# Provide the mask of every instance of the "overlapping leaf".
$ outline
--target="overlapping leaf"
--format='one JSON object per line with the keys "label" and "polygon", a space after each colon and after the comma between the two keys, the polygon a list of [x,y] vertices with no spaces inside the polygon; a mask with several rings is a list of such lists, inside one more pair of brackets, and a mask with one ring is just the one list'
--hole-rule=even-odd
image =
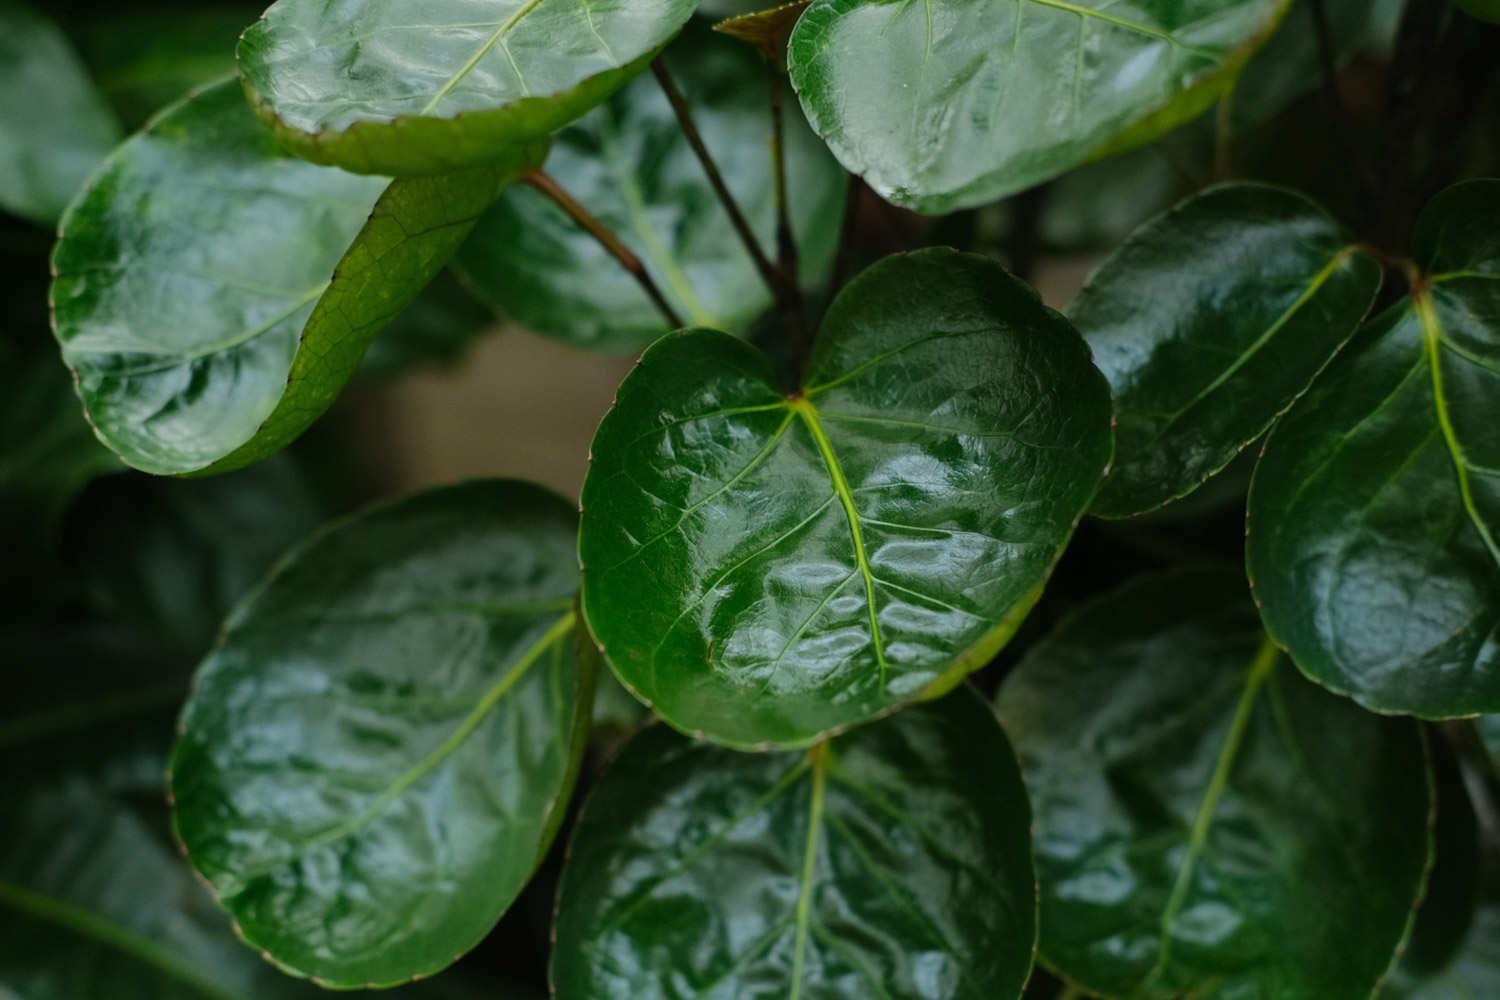
{"label": "overlapping leaf", "polygon": [[1291,0],[1206,0],[1188,5],[1174,0],[1140,0],[1125,7],[1103,0],[937,0],[896,4],[861,0],[814,0],[790,38],[789,69],[810,122],[847,168],[895,203],[933,215],[980,204],[1032,186],[1096,156],[1145,142],[1206,110],[1277,24]]}
{"label": "overlapping leaf", "polygon": [[251,97],[284,142],[304,158],[359,172],[401,176],[428,175],[510,160],[512,146],[547,135],[583,115],[628,81],[675,35],[696,8],[696,0],[622,0],[602,5],[589,0],[438,0],[337,4],[316,0],[279,0],[244,34],[237,56]]}
{"label": "overlapping leaf", "polygon": [[1474,181],[1451,188],[1426,208],[1417,232],[1416,293],[1375,319],[1273,432],[1257,470],[1249,501],[1247,564],[1267,628],[1309,676],[1373,709],[1442,718],[1500,709],[1500,542],[1500,425],[1494,420],[1500,389],[1500,181]]}
{"label": "overlapping leaf", "polygon": [[95,166],[120,139],[120,127],[88,77],[74,50],[56,27],[20,0],[0,0],[0,208],[48,225],[56,221]]}
{"label": "overlapping leaf", "polygon": [[1192,996],[1273,996],[1281,1000],[1366,1000],[1392,963],[1420,896],[1430,856],[1430,790],[1421,732],[1413,721],[1373,716],[1305,681],[1264,638],[1240,576],[1232,571],[1197,571],[1140,582],[1079,612],[1033,652],[1002,686],[997,705],[1033,796],[1044,961],[1090,993],[1147,1000]]}
{"label": "overlapping leaf", "polygon": [[232,80],[207,89],[169,111],[115,152],[65,220],[54,258],[53,304],[56,333],[99,437],[131,465],[157,475],[229,470],[257,460],[289,443],[329,406],[379,329],[403,309],[457,249],[473,223],[506,183],[541,159],[540,148],[511,147],[503,164],[444,177],[388,183],[309,165],[288,157],[245,105],[238,86]]}
{"label": "overlapping leaf", "polygon": [[940,249],[886,258],[851,283],[829,309],[800,389],[789,395],[777,384],[765,354],[722,333],[694,329],[659,340],[623,384],[594,441],[580,536],[584,614],[619,678],[675,726],[733,747],[800,746],[926,695],[943,693],[989,659],[1010,636],[1036,597],[1098,483],[1111,451],[1108,393],[1074,329],[992,261]]}
{"label": "overlapping leaf", "polygon": [[[771,295],[731,224],[656,81],[645,76],[576,125],[558,134],[545,169],[634,251],[678,313],[690,323],[738,333],[771,303]],[[581,346],[636,351],[669,330],[666,321],[634,279],[615,264],[597,242],[537,191],[518,186],[507,192],[476,228],[459,258],[472,287],[527,328]],[[774,246],[776,212],[769,146],[771,125],[763,61],[750,47],[698,27],[670,49],[665,59],[727,184],[763,247]],[[796,113],[788,114],[787,165],[793,227],[800,246],[803,279],[812,282],[825,276],[839,237],[845,175]]]}
{"label": "overlapping leaf", "polygon": [[1036,890],[1031,864],[1026,795],[1010,749],[992,714],[967,688],[802,753],[749,755],[689,742],[662,726],[645,731],[626,747],[588,803],[574,836],[560,892],[552,977],[558,1000],[707,996],[816,998],[883,997],[887,1000],[1003,999],[1019,997],[1034,955]]}
{"label": "overlapping leaf", "polygon": [[247,941],[288,971],[333,986],[390,985],[443,969],[488,933],[539,864],[563,814],[589,726],[594,660],[575,652],[576,518],[565,501],[525,484],[475,482],[384,506],[322,533],[283,562],[268,584],[232,615],[221,643],[200,668],[169,774],[178,836]]}
{"label": "overlapping leaf", "polygon": [[1259,436],[1302,392],[1354,332],[1372,304],[1381,280],[1381,266],[1315,204],[1291,191],[1239,183],[1210,189],[1144,226],[1095,271],[1067,313],[1088,341],[1115,394],[1117,459],[1092,511],[1113,518],[1139,514],[1189,494]]}

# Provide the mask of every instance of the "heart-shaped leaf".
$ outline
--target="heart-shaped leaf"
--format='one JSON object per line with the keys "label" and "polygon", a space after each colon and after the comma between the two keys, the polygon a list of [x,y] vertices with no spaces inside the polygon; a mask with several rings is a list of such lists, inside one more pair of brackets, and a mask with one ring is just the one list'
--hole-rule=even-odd
{"label": "heart-shaped leaf", "polygon": [[1116,462],[1091,511],[1110,518],[1138,515],[1186,495],[1224,467],[1290,406],[1354,332],[1373,303],[1382,273],[1375,259],[1352,244],[1348,234],[1314,203],[1292,192],[1260,185],[1238,184],[1212,188],[1142,227],[1095,271],[1067,313],[1093,349],[1093,357],[1114,389],[1117,443]]}
{"label": "heart-shaped leaf", "polygon": [[533,873],[563,816],[588,730],[594,665],[586,641],[575,655],[576,517],[564,500],[520,483],[474,482],[384,506],[321,533],[282,562],[270,581],[231,616],[219,646],[201,666],[169,767],[176,832],[246,940],[285,969],[337,988],[394,984],[443,969],[487,934]]}
{"label": "heart-shaped leaf", "polygon": [[0,0],[0,208],[48,225],[56,221],[95,166],[120,139],[120,126],[94,87],[74,50],[54,25],[19,0]]}
{"label": "heart-shaped leaf", "polygon": [[1030,852],[1028,802],[1010,749],[990,710],[967,688],[804,752],[750,755],[693,743],[658,725],[629,743],[589,800],[575,831],[559,894],[552,976],[557,1000],[707,996],[812,998],[881,997],[891,1000],[975,997],[997,1000],[1019,997],[1034,956],[1036,891]]}
{"label": "heart-shaped leaf", "polygon": [[1473,181],[1444,191],[1423,213],[1416,236],[1418,275],[1415,294],[1374,320],[1273,431],[1256,472],[1249,499],[1247,566],[1268,630],[1310,677],[1374,710],[1443,717],[1500,711],[1500,544],[1500,434],[1494,416],[1500,406],[1500,181]]}
{"label": "heart-shaped leaf", "polygon": [[252,99],[289,148],[305,158],[359,172],[399,176],[429,175],[511,160],[514,145],[548,135],[594,108],[633,76],[675,35],[696,8],[696,0],[497,0],[425,0],[421,3],[328,3],[324,0],[279,0],[243,36],[238,51],[239,65]]}
{"label": "heart-shaped leaf", "polygon": [[732,747],[800,747],[917,698],[943,693],[994,655],[1027,613],[1097,487],[1111,451],[1108,391],[1073,328],[991,260],[943,249],[887,257],[848,285],[827,313],[801,388],[787,395],[761,351],[721,333],[694,329],[664,338],[647,351],[598,430],[585,483],[579,553],[585,568],[582,611],[620,680],[673,725]]}
{"label": "heart-shaped leaf", "polygon": [[246,107],[237,84],[231,80],[205,90],[167,112],[116,151],[65,219],[54,257],[53,305],[56,333],[99,437],[132,466],[157,474],[228,471],[266,456],[293,440],[330,405],[376,333],[409,303],[454,252],[501,187],[541,160],[542,149],[513,147],[505,164],[439,178],[389,182],[307,165],[280,152],[274,137]]}
{"label": "heart-shaped leaf", "polygon": [[1143,580],[1078,612],[1035,649],[1001,687],[999,715],[1013,738],[1036,812],[1036,857],[1041,888],[1041,960],[1093,994],[1154,1000],[1191,996],[1249,996],[1296,1000],[1368,1000],[1391,964],[1422,892],[1430,853],[1431,794],[1422,734],[1414,721],[1373,716],[1305,681],[1264,637],[1239,573],[1207,570]]}
{"label": "heart-shaped leaf", "polygon": [[[738,333],[771,304],[771,295],[731,224],[656,81],[644,76],[606,105],[556,137],[546,171],[635,252],[670,302],[690,323]],[[615,265],[600,245],[539,192],[520,185],[505,193],[475,229],[459,259],[471,287],[527,328],[581,346],[636,352],[669,329],[661,314],[633,277]],[[768,145],[772,130],[763,61],[754,50],[699,25],[668,50],[667,63],[728,186],[764,248],[775,245],[776,206]],[[791,213],[806,283],[823,279],[837,246],[847,176],[795,113],[789,115],[786,151]]]}
{"label": "heart-shaped leaf", "polygon": [[1107,0],[940,0],[895,4],[870,0],[815,0],[793,31],[787,60],[809,121],[845,166],[894,203],[933,215],[978,205],[1033,186],[1091,158],[1145,142],[1194,117],[1214,101],[1282,18],[1291,0],[1137,0],[1126,8]]}

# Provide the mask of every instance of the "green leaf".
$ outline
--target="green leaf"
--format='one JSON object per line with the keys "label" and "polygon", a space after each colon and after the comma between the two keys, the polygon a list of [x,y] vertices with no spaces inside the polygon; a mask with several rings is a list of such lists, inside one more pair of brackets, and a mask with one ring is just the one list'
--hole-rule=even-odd
{"label": "green leaf", "polygon": [[306,159],[359,172],[400,176],[429,175],[511,160],[511,147],[549,134],[595,107],[642,69],[687,21],[697,0],[621,0],[600,6],[591,0],[508,0],[482,4],[457,0],[427,0],[414,4],[330,4],[322,0],[279,0],[244,34],[238,52],[240,68],[253,101],[287,147]]}
{"label": "green leaf", "polygon": [[445,968],[489,932],[539,864],[565,811],[588,731],[595,659],[575,654],[576,517],[568,504],[539,488],[517,483],[473,482],[383,506],[322,532],[281,562],[268,583],[232,615],[220,644],[200,668],[169,771],[176,833],[247,941],[288,972],[334,987],[395,984]]}
{"label": "green leaf", "polygon": [[1494,417],[1500,385],[1500,181],[1474,181],[1451,188],[1426,207],[1417,231],[1418,293],[1376,318],[1272,432],[1249,497],[1247,566],[1268,630],[1311,678],[1371,709],[1440,718],[1500,710],[1500,647],[1493,640],[1500,618],[1500,444]]}
{"label": "green leaf", "polygon": [[93,86],[72,47],[53,24],[17,0],[0,0],[0,208],[49,226],[56,221],[95,166],[120,139],[120,127]]}
{"label": "green leaf", "polygon": [[1311,201],[1293,192],[1261,185],[1239,184],[1211,188],[1145,225],[1095,270],[1067,314],[1086,338],[1115,395],[1117,460],[1091,511],[1105,517],[1135,516],[1183,497],[1221,470],[1294,402],[1363,321],[1381,284],[1381,267],[1373,257],[1352,244],[1348,233]]}
{"label": "green leaf", "polygon": [[[557,135],[546,171],[635,252],[671,303],[690,323],[738,333],[771,304],[772,297],[731,224],[655,79],[645,76],[581,122]],[[670,329],[637,281],[543,194],[519,185],[507,192],[476,228],[460,257],[461,266],[473,289],[525,327],[574,345],[636,352]],[[699,27],[667,51],[666,61],[729,188],[764,248],[774,246],[776,213],[769,147],[771,124],[764,61],[753,49]],[[799,238],[804,283],[823,281],[837,248],[847,177],[795,112],[787,115],[787,165],[793,227]]]}
{"label": "green leaf", "polygon": [[405,307],[454,253],[478,216],[504,185],[539,161],[541,149],[513,148],[504,165],[437,178],[388,182],[315,167],[288,157],[245,105],[238,86],[232,80],[203,91],[170,110],[117,150],[64,220],[54,259],[55,330],[99,437],[129,464],[155,475],[229,471],[263,458],[295,439],[330,405],[377,331]]}
{"label": "green leaf", "polygon": [[475,341],[498,325],[496,314],[472,295],[451,270],[445,270],[372,342],[361,363],[358,374],[361,379],[388,379],[417,368],[451,364],[459,361]]}
{"label": "green leaf", "polygon": [[1077,612],[1037,647],[1000,688],[999,716],[1014,740],[1034,806],[1037,865],[1041,888],[1041,960],[1091,993],[1148,1000],[1190,996],[1274,997],[1278,1000],[1366,1000],[1390,966],[1421,894],[1430,855],[1431,792],[1422,734],[1414,721],[1374,717],[1306,682],[1265,638],[1238,572],[1199,570],[1139,581]]}
{"label": "green leaf", "polygon": [[1500,715],[1487,715],[1479,718],[1477,723],[1481,739],[1498,773],[1500,773]]}
{"label": "green leaf", "polygon": [[801,753],[748,755],[687,741],[661,726],[646,730],[627,746],[589,800],[576,828],[560,891],[551,975],[558,1000],[703,996],[817,998],[880,997],[890,1000],[977,997],[995,1000],[1018,997],[1032,967],[1036,929],[1027,796],[1005,737],[981,699],[966,689]]}
{"label": "green leaf", "polygon": [[162,647],[195,658],[207,652],[226,616],[283,552],[318,527],[327,510],[286,454],[224,477],[200,480],[168,480],[137,475],[116,477],[89,490],[70,513],[67,524],[67,549],[96,607],[113,620],[126,623]]}
{"label": "green leaf", "polygon": [[1475,18],[1500,24],[1500,0],[1454,0],[1455,5]]}
{"label": "green leaf", "polygon": [[1277,24],[1291,0],[1210,0],[1186,5],[1177,0],[1139,0],[1127,9],[1103,0],[944,0],[899,4],[861,0],[816,0],[799,22],[790,42],[789,69],[809,120],[844,165],[893,203],[933,215],[975,206],[1033,186],[1096,156],[1137,146],[1183,123],[1209,107]]}
{"label": "green leaf", "polygon": [[846,286],[825,317],[801,388],[789,395],[776,382],[765,354],[722,333],[693,329],[658,340],[625,382],[596,436],[582,498],[583,613],[620,680],[672,725],[732,747],[800,747],[910,701],[947,691],[1004,645],[1033,603],[1099,482],[1111,451],[1108,394],[1073,328],[991,260],[946,249],[888,257]]}

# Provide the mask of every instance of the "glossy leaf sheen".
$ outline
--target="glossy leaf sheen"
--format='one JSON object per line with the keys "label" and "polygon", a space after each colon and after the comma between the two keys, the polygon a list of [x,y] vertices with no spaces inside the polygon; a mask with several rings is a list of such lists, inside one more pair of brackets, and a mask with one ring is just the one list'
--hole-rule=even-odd
{"label": "glossy leaf sheen", "polygon": [[1351,245],[1349,235],[1315,204],[1292,192],[1260,185],[1240,184],[1212,188],[1142,227],[1094,272],[1067,313],[1088,342],[1115,395],[1117,458],[1091,512],[1108,517],[1134,516],[1189,494],[1267,430],[1277,415],[1289,407],[1356,329],[1373,302],[1381,280],[1380,264]]}
{"label": "glossy leaf sheen", "polygon": [[963,689],[808,752],[748,755],[687,741],[664,727],[650,728],[629,744],[591,796],[575,832],[560,891],[552,974],[557,1000],[705,996],[791,1000],[1017,998],[1031,969],[1037,927],[1026,796],[1013,755],[992,714],[976,695]]}
{"label": "glossy leaf sheen", "polygon": [[997,707],[1015,743],[1036,813],[1035,843],[1041,887],[1042,960],[1094,994],[1155,1000],[1185,996],[1274,997],[1280,1000],[1366,1000],[1391,964],[1421,892],[1430,853],[1431,796],[1421,732],[1413,721],[1375,717],[1305,681],[1264,639],[1238,573],[1208,570],[1140,581],[1072,616],[1003,683]]}
{"label": "glossy leaf sheen", "polygon": [[156,474],[227,471],[262,458],[293,440],[330,405],[376,333],[408,304],[449,258],[502,186],[540,159],[540,149],[514,149],[510,164],[440,178],[387,182],[314,167],[288,157],[250,111],[233,81],[211,87],[168,112],[118,150],[65,220],[54,258],[53,302],[56,332],[99,437],[131,465]]}
{"label": "glossy leaf sheen", "polygon": [[239,64],[252,99],[286,144],[303,158],[359,172],[400,176],[435,174],[509,160],[511,146],[547,135],[589,111],[630,79],[681,28],[696,7],[696,0],[406,0],[330,4],[324,0],[279,0],[245,34],[238,49]]}
{"label": "glossy leaf sheen", "polygon": [[1500,387],[1500,181],[1476,181],[1453,187],[1432,202],[1421,217],[1416,240],[1423,291],[1375,320],[1273,432],[1255,476],[1249,502],[1247,565],[1268,629],[1310,677],[1374,710],[1445,717],[1500,710],[1500,544],[1500,426],[1495,419]]}
{"label": "glossy leaf sheen", "polygon": [[302,547],[230,618],[224,638],[200,669],[168,775],[175,800],[174,826],[190,857],[251,944],[287,970],[335,986],[389,985],[442,969],[487,934],[539,864],[564,811],[588,729],[594,659],[575,657],[575,517],[565,501],[525,484],[478,482],[415,496],[339,524]]}
{"label": "glossy leaf sheen", "polygon": [[1098,155],[1138,145],[1188,120],[1208,107],[1281,18],[1291,0],[1136,0],[1126,6],[1106,0],[939,0],[898,4],[873,0],[816,0],[800,20],[791,38],[788,67],[810,122],[846,167],[894,203],[933,215],[975,206],[1033,186]]}
{"label": "glossy leaf sheen", "polygon": [[[610,102],[557,136],[545,170],[636,253],[665,295],[689,323],[738,333],[771,304],[771,297],[685,138],[656,79],[642,76]],[[633,277],[620,268],[595,241],[540,192],[519,185],[507,191],[479,223],[459,259],[472,288],[528,329],[580,346],[636,352],[669,330],[664,318]],[[776,214],[769,148],[771,124],[763,58],[751,48],[702,28],[690,31],[667,52],[666,63],[689,103],[694,120],[762,247],[774,247]],[[842,170],[792,109],[787,116],[787,164],[792,213],[805,283],[823,280],[837,247],[846,179]]]}
{"label": "glossy leaf sheen", "polygon": [[800,393],[785,396],[761,351],[721,333],[694,329],[659,340],[625,382],[594,440],[580,536],[584,614],[619,678],[673,725],[732,747],[801,746],[914,699],[946,691],[995,654],[1030,608],[1098,483],[1111,451],[1107,391],[1073,328],[991,260],[944,249],[886,258],[847,286],[824,319]]}
{"label": "glossy leaf sheen", "polygon": [[90,81],[76,53],[58,29],[30,7],[14,0],[0,0],[0,208],[48,225],[56,221],[95,166],[120,139],[120,127]]}

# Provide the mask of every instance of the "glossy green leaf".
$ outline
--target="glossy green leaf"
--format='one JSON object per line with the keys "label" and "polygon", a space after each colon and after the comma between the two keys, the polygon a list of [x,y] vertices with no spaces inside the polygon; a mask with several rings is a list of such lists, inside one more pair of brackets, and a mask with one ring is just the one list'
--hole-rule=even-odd
{"label": "glossy green leaf", "polygon": [[1117,458],[1091,512],[1108,517],[1135,516],[1188,494],[1221,469],[1289,407],[1354,332],[1374,301],[1383,273],[1378,261],[1352,244],[1349,234],[1315,204],[1294,192],[1260,185],[1238,184],[1211,188],[1144,226],[1095,270],[1067,314],[1087,340],[1115,395]]}
{"label": "glossy green leaf", "polygon": [[619,678],[672,725],[733,747],[802,746],[915,699],[943,693],[987,661],[1008,639],[1035,600],[1109,460],[1111,441],[1106,387],[1073,329],[991,260],[943,249],[888,257],[850,282],[824,317],[801,388],[789,395],[777,384],[765,354],[722,333],[693,329],[658,340],[624,383],[594,440],[580,535],[584,615]]}
{"label": "glossy green leaf", "polygon": [[170,110],[116,151],[65,219],[54,257],[53,303],[56,333],[99,437],[129,464],[157,475],[225,471],[255,462],[297,438],[331,403],[375,334],[410,302],[457,249],[479,215],[505,184],[539,160],[541,149],[512,148],[508,163],[461,174],[393,183],[311,166],[287,156],[246,105],[233,81],[209,88]]}
{"label": "glossy green leaf", "polygon": [[306,159],[359,172],[401,176],[434,174],[511,160],[513,146],[545,136],[583,115],[628,81],[675,35],[696,8],[696,0],[500,0],[424,0],[420,3],[329,4],[323,0],[279,0],[244,34],[237,56],[251,98],[287,146]]}
{"label": "glossy green leaf", "polygon": [[1291,0],[1138,0],[1126,7],[1104,0],[931,0],[921,4],[895,4],[865,0],[816,0],[799,22],[790,42],[789,69],[809,120],[845,166],[894,203],[934,215],[978,205],[1033,186],[1096,156],[1136,146],[1194,117],[1212,103],[1277,24]]}
{"label": "glossy green leaf", "polygon": [[1493,417],[1500,402],[1500,181],[1474,181],[1451,188],[1427,206],[1417,232],[1418,293],[1375,319],[1273,431],[1256,472],[1249,500],[1247,565],[1267,628],[1310,677],[1374,710],[1446,717],[1500,709],[1500,543],[1500,426]]}
{"label": "glossy green leaf", "polygon": [[30,7],[15,0],[0,0],[0,210],[13,212],[46,225],[56,221],[96,165],[120,139],[120,127],[93,86],[76,53],[58,29]]}
{"label": "glossy green leaf", "polygon": [[387,379],[422,367],[448,365],[459,361],[475,341],[499,325],[494,311],[477,300],[451,270],[445,270],[387,327],[372,342],[361,363],[358,373],[360,378]]}
{"label": "glossy green leaf", "polygon": [[[771,305],[771,295],[720,204],[656,80],[643,76],[609,103],[556,137],[546,171],[635,252],[668,299],[690,324],[737,332]],[[636,280],[544,195],[520,185],[507,192],[476,228],[459,259],[472,288],[525,327],[572,344],[619,351],[638,351],[670,328]],[[764,59],[749,47],[698,26],[668,51],[666,61],[728,186],[764,248],[775,247],[776,212],[769,146],[771,125]],[[788,115],[787,164],[793,226],[799,240],[803,282],[822,281],[837,249],[847,176],[795,112]]]}
{"label": "glossy green leaf", "polygon": [[575,832],[560,888],[552,977],[557,1000],[701,997],[922,1000],[1018,998],[1032,966],[1036,928],[1028,805],[1012,752],[992,714],[967,688],[802,753],[748,755],[691,742],[658,725],[630,742],[590,798]]}
{"label": "glossy green leaf", "polygon": [[1036,812],[1035,843],[1041,890],[1041,960],[1094,994],[1150,1000],[1183,997],[1274,997],[1278,1000],[1367,1000],[1393,961],[1420,896],[1430,855],[1431,794],[1422,733],[1413,721],[1373,716],[1305,681],[1264,637],[1239,573],[1205,569],[1139,581],[1069,617],[1001,686],[999,714],[1014,741]]}
{"label": "glossy green leaf", "polygon": [[391,985],[443,969],[487,934],[530,877],[562,819],[587,734],[595,658],[575,653],[576,516],[565,501],[530,485],[483,481],[422,494],[338,524],[299,548],[231,618],[220,644],[200,668],[169,771],[176,833],[247,941],[287,971],[332,986]]}

